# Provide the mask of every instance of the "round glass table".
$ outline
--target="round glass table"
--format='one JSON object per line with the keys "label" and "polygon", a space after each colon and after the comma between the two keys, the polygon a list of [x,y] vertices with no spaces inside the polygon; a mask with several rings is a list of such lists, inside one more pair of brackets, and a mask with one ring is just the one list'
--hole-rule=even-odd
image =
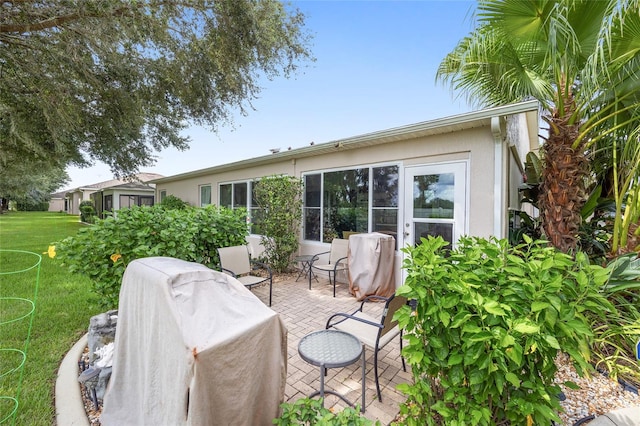
{"label": "round glass table", "polygon": [[362,387],[361,412],[365,412],[365,350],[363,344],[354,335],[338,330],[329,329],[313,332],[303,337],[300,341],[298,347],[298,352],[303,360],[313,365],[320,367],[320,390],[309,395],[310,398],[320,395],[324,407],[324,400],[325,394],[331,394],[338,397],[351,406],[355,406],[345,396],[331,390],[325,390],[324,383],[324,377],[328,368],[339,368],[354,364],[360,357],[362,362]]}
{"label": "round glass table", "polygon": [[317,259],[317,255],[299,255],[294,258],[293,261],[300,264],[301,269],[296,279],[296,283],[301,277],[309,277],[309,281],[313,277],[317,282],[317,278],[311,268],[312,263]]}

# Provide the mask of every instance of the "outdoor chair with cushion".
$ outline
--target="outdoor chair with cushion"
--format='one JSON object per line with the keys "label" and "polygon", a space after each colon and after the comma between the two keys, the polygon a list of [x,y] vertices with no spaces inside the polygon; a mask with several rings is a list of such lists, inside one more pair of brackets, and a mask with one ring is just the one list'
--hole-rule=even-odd
{"label": "outdoor chair with cushion", "polygon": [[[400,352],[402,352],[402,332],[393,318],[394,314],[399,308],[407,303],[407,299],[402,296],[397,296],[393,295],[388,298],[373,295],[365,298],[358,309],[351,314],[341,313],[337,313],[331,316],[327,321],[326,328],[334,328],[351,334],[355,336],[364,344],[374,350],[374,370],[378,400],[381,401],[381,394],[378,376],[378,352],[397,336],[400,335]],[[374,302],[377,301],[384,301],[385,305],[381,317],[379,318],[364,313],[363,309],[366,302]],[[406,372],[406,366],[404,358],[401,354],[403,370]]]}
{"label": "outdoor chair with cushion", "polygon": [[[250,259],[249,252],[246,245],[218,248],[218,252],[220,261],[220,266],[222,271],[232,276],[249,289],[255,286],[267,283],[269,284],[269,306],[271,306],[272,300],[272,272],[269,266],[263,263]],[[266,272],[266,276],[261,276],[253,275],[254,271],[263,268]]]}
{"label": "outdoor chair with cushion", "polygon": [[[329,276],[329,280],[333,285],[333,295],[335,298],[336,290],[336,278],[337,272],[349,269],[348,268],[347,258],[348,254],[348,240],[342,239],[334,238],[332,242],[330,251],[326,252],[318,253],[310,265],[311,272],[309,275],[309,289],[311,289],[311,280],[314,269],[320,271],[327,272]],[[327,264],[318,264],[315,262],[319,259],[319,255],[329,254],[329,259]]]}

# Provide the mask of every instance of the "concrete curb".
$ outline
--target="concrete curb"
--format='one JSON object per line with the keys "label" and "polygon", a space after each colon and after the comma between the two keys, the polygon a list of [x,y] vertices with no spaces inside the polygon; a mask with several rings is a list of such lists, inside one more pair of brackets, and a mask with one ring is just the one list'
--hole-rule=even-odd
{"label": "concrete curb", "polygon": [[78,362],[87,344],[87,334],[84,334],[65,356],[59,368],[55,386],[55,404],[57,425],[62,426],[87,426],[90,424],[85,411],[80,392],[80,388],[78,380]]}

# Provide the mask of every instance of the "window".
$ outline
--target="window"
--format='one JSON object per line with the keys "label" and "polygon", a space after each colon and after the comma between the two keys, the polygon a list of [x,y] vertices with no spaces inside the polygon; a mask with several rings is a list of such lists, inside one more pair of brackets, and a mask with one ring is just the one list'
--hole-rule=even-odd
{"label": "window", "polygon": [[343,238],[351,232],[381,232],[396,236],[397,229],[398,201],[398,165],[360,168],[304,175],[305,182],[303,215],[304,239],[309,240],[329,242],[334,238]]}
{"label": "window", "polygon": [[344,238],[344,232],[368,232],[369,188],[369,168],[324,173],[323,180],[323,206],[322,210],[323,218],[323,241],[329,242],[334,238]]}
{"label": "window", "polygon": [[398,202],[399,183],[398,166],[388,166],[373,168],[372,185],[372,232],[377,232],[386,233],[395,236],[397,232]]}
{"label": "window", "polygon": [[239,208],[245,208],[248,213],[249,219],[251,223],[251,233],[260,234],[260,220],[261,210],[258,206],[255,197],[255,185],[250,181],[237,182],[221,184],[219,188],[219,205],[232,209]]}
{"label": "window", "polygon": [[236,183],[221,184],[219,190],[219,205],[229,208],[247,208],[249,201],[247,197],[248,192],[247,189],[251,182],[238,182]]}
{"label": "window", "polygon": [[144,206],[149,206],[149,207],[154,205],[154,197],[150,196],[139,196],[139,204],[137,205]]}
{"label": "window", "polygon": [[256,194],[255,190],[256,186],[255,183],[250,183],[251,191],[251,201],[248,210],[250,218],[251,224],[251,233],[256,234],[261,234],[262,232],[261,224],[263,212],[263,209],[259,207],[256,198]]}
{"label": "window", "polygon": [[[130,195],[120,195],[119,200],[120,204],[119,209],[135,206],[153,206],[154,196]],[[107,197],[105,197],[105,211],[107,203],[106,201]]]}
{"label": "window", "polygon": [[201,185],[200,188],[200,207],[204,207],[211,204],[211,185]]}
{"label": "window", "polygon": [[165,197],[166,199],[167,194],[166,190],[162,190],[161,192],[160,190],[160,202],[164,201]]}
{"label": "window", "polygon": [[233,184],[226,184],[220,185],[219,194],[219,205],[228,208],[233,208],[232,198]]}
{"label": "window", "polygon": [[303,215],[304,225],[304,239],[318,241],[320,240],[321,204],[321,188],[322,174],[305,175],[304,182],[305,182],[304,189]]}
{"label": "window", "polygon": [[405,229],[406,235],[405,241],[410,241],[416,245],[421,244],[421,238],[431,236],[440,236],[450,244],[454,244],[465,233],[466,203],[466,171],[467,167],[465,162],[456,162],[408,167],[405,170],[405,185],[404,209],[407,226]]}

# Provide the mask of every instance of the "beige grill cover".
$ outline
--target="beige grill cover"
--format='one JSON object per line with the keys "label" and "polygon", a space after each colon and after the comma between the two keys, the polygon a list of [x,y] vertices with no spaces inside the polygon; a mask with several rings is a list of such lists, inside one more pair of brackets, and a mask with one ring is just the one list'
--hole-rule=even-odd
{"label": "beige grill cover", "polygon": [[380,233],[368,233],[364,234],[354,234],[349,237],[349,245],[348,256],[350,291],[358,300],[363,300],[366,296],[373,295],[388,297],[395,293],[395,275],[394,270],[395,248],[395,240],[392,236]]}
{"label": "beige grill cover", "polygon": [[105,397],[101,422],[103,426],[118,425],[272,425],[272,419],[279,415],[279,404],[283,401],[286,378],[287,354],[286,329],[280,317],[235,279],[199,264],[163,257],[155,257],[132,261],[125,271],[120,295],[118,325],[116,334],[113,372]]}

